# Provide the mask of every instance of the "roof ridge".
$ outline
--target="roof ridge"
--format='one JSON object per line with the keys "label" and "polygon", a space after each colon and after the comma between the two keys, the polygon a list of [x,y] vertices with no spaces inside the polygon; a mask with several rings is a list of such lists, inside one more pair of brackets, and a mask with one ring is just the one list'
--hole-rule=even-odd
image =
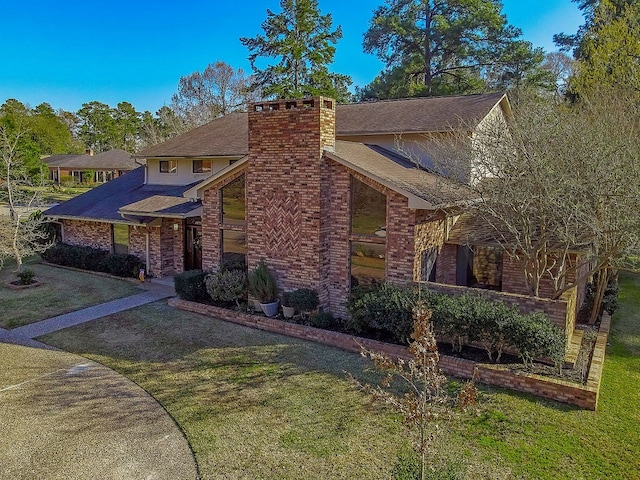
{"label": "roof ridge", "polygon": [[447,95],[425,96],[403,97],[398,98],[378,99],[371,99],[358,102],[353,102],[341,104],[337,106],[361,105],[383,103],[390,103],[400,101],[425,100],[444,99],[465,98],[485,96],[487,97],[501,95],[505,95],[506,91],[495,91],[497,92],[469,94]]}

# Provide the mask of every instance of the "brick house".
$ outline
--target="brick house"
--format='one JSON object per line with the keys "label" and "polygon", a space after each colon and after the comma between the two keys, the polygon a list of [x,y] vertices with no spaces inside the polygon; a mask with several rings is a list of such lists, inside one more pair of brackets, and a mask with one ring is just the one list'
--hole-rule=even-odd
{"label": "brick house", "polygon": [[509,101],[504,93],[468,96],[416,99],[341,105],[328,98],[265,101],[250,105],[248,113],[233,113],[137,154],[147,164],[133,172],[45,212],[62,224],[64,242],[133,253],[146,262],[148,272],[160,277],[195,268],[213,270],[232,257],[243,256],[251,270],[263,257],[275,274],[281,291],[307,286],[318,291],[323,307],[340,316],[346,315],[345,303],[353,285],[379,280],[400,283],[429,281],[439,288],[480,287],[528,310],[542,310],[571,333],[578,295],[559,301],[527,298],[517,268],[488,245],[471,246],[462,239],[465,226],[464,216],[448,216],[438,207],[466,193],[431,170],[429,151],[416,149],[409,158],[397,148],[398,137],[413,147],[427,135],[450,135],[451,129],[481,129],[484,121],[503,121],[509,114]]}
{"label": "brick house", "polygon": [[141,165],[136,163],[129,153],[120,149],[114,149],[94,155],[94,151],[88,148],[84,154],[61,154],[48,156],[42,159],[43,163],[48,167],[50,180],[57,184],[65,182],[86,183],[103,183],[117,178],[127,172],[137,168]]}

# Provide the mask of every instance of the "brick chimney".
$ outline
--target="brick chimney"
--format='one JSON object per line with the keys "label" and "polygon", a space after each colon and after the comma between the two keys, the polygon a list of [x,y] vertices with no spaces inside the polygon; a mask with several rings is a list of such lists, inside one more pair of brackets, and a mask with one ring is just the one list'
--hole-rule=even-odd
{"label": "brick chimney", "polygon": [[326,245],[323,245],[321,228],[323,216],[322,192],[326,187],[328,166],[323,158],[323,150],[335,148],[335,100],[316,96],[309,99],[279,100],[261,102],[250,105],[248,117],[249,133],[249,155],[246,179],[247,205],[247,241],[248,263],[250,271],[263,257],[276,275],[279,289],[283,291],[301,287],[318,289],[322,302],[326,304],[326,297],[321,284],[322,271],[326,268]]}

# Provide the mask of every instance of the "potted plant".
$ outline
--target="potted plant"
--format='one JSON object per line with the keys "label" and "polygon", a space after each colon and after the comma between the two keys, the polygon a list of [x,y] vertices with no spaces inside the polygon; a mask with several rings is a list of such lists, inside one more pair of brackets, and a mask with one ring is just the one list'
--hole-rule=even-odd
{"label": "potted plant", "polygon": [[281,304],[282,302],[282,308],[284,317],[288,319],[292,319],[295,314],[295,308],[291,306],[290,301],[290,293],[288,292],[283,292],[282,299]]}
{"label": "potted plant", "polygon": [[291,307],[303,313],[303,316],[308,316],[308,313],[316,309],[319,304],[319,299],[318,294],[315,290],[307,288],[300,288],[289,293],[289,302]]}
{"label": "potted plant", "polygon": [[275,316],[278,311],[279,301],[277,297],[277,287],[275,279],[272,273],[269,269],[264,259],[262,259],[254,270],[249,273],[249,287],[251,294],[259,300],[262,311],[269,317]]}

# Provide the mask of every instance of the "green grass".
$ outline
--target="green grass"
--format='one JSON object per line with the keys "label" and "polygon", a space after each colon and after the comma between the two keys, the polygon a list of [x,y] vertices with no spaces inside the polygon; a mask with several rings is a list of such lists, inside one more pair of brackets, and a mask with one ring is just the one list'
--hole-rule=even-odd
{"label": "green grass", "polygon": [[100,303],[140,292],[135,285],[126,281],[39,264],[39,260],[34,258],[26,262],[25,267],[34,270],[35,275],[34,279],[43,283],[43,285],[23,290],[12,290],[4,286],[4,282],[16,280],[13,263],[7,262],[0,272],[0,328],[13,328]]}
{"label": "green grass", "polygon": [[52,187],[54,186],[38,187],[23,187],[23,189],[32,192],[39,191],[42,201],[47,204],[54,203],[63,202],[88,191],[97,186],[93,184],[89,186],[60,186]]}
{"label": "green grass", "polygon": [[[183,428],[195,452],[203,478],[337,478],[390,478],[390,472],[407,438],[396,414],[377,405],[348,381],[346,371],[365,381],[375,378],[361,357],[331,348],[242,327],[172,309],[160,302],[43,337],[45,342],[94,359],[113,368],[132,379],[156,397]],[[640,350],[640,276],[621,277],[621,306],[613,320],[613,333],[605,364],[598,412],[586,411],[527,395],[482,386],[480,403],[476,411],[457,414],[447,427],[438,445],[436,464],[443,471],[445,461],[462,464],[468,478],[583,479],[640,479]]]}

